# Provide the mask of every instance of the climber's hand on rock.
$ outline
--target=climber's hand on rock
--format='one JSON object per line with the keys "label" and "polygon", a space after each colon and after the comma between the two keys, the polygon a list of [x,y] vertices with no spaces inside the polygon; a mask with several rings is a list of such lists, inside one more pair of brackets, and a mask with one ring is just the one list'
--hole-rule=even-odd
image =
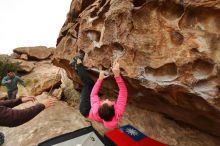
{"label": "climber's hand on rock", "polygon": [[104,72],[106,71],[100,70],[99,77],[100,80],[102,80],[108,77],[108,75],[105,75],[108,73]]}
{"label": "climber's hand on rock", "polygon": [[30,101],[34,102],[36,100],[35,96],[28,96],[21,98],[22,103],[24,103]]}
{"label": "climber's hand on rock", "polygon": [[120,67],[118,62],[116,60],[113,64],[112,71],[114,75],[115,76],[119,76],[120,74]]}
{"label": "climber's hand on rock", "polygon": [[46,99],[40,102],[41,103],[46,107],[44,108],[50,108],[48,107],[54,106],[57,100],[52,98],[48,98],[50,99]]}

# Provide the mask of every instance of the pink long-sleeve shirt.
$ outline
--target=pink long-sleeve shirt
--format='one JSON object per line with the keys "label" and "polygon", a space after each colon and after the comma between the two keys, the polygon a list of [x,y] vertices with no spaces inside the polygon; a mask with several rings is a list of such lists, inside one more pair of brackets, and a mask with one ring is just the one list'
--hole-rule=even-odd
{"label": "pink long-sleeve shirt", "polygon": [[113,121],[105,121],[100,118],[98,112],[99,107],[100,107],[102,102],[101,101],[98,95],[98,92],[101,86],[102,82],[103,81],[98,79],[93,88],[91,94],[91,101],[90,99],[91,104],[91,108],[88,119],[89,118],[96,121],[101,122],[103,123],[106,128],[113,128],[117,127],[118,121],[122,118],[125,108],[127,100],[127,89],[125,84],[121,76],[116,76],[115,79],[118,85],[119,89],[119,94],[116,102],[114,103],[115,115],[112,120]]}

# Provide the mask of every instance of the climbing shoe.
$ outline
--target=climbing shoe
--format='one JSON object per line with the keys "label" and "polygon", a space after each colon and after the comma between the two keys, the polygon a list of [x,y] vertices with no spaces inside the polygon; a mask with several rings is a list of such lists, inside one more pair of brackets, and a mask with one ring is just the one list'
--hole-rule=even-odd
{"label": "climbing shoe", "polygon": [[69,63],[71,67],[75,69],[76,64],[77,60],[74,58],[69,62],[71,63]]}
{"label": "climbing shoe", "polygon": [[83,62],[84,56],[85,56],[85,52],[81,50],[80,50],[78,55],[76,56],[76,60],[79,59]]}
{"label": "climbing shoe", "polygon": [[84,51],[80,50],[78,54],[71,60],[69,64],[72,65],[70,66],[76,70],[77,59],[80,59],[82,62],[83,64],[83,60],[85,55]]}

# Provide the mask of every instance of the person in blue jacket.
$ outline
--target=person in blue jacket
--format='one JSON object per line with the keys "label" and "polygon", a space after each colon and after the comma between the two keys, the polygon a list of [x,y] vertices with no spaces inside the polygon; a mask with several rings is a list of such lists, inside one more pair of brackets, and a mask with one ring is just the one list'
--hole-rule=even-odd
{"label": "person in blue jacket", "polygon": [[12,71],[8,71],[7,73],[7,77],[6,75],[2,80],[2,85],[6,86],[7,88],[8,98],[11,99],[16,99],[17,91],[18,93],[18,88],[17,84],[19,83],[25,87],[25,83],[24,82],[20,77],[16,76],[14,72]]}

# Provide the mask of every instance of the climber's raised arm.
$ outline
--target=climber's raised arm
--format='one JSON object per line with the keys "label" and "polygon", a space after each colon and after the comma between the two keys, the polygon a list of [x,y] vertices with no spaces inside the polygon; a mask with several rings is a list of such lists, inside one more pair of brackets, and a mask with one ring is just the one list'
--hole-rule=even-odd
{"label": "climber's raised arm", "polygon": [[98,95],[98,93],[103,81],[103,79],[104,79],[108,76],[106,76],[104,71],[100,71],[99,77],[95,84],[93,88],[90,97],[91,95],[91,105],[92,109],[94,105],[95,106],[99,105],[100,101],[100,99]]}
{"label": "climber's raised arm", "polygon": [[115,104],[115,116],[120,119],[122,116],[124,112],[125,107],[127,102],[127,97],[128,95],[126,86],[123,79],[122,78],[120,74],[120,70],[119,63],[116,61],[113,65],[113,66],[112,70],[116,81],[119,88],[119,94],[117,100]]}

